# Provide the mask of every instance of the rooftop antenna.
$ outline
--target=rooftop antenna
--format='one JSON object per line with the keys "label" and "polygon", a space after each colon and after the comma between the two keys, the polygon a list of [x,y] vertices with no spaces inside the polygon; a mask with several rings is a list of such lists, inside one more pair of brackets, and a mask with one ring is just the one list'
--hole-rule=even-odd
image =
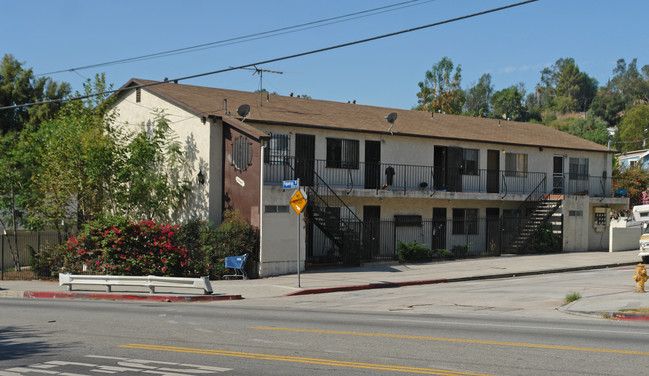
{"label": "rooftop antenna", "polygon": [[242,69],[255,71],[252,73],[254,74],[259,74],[260,78],[259,86],[260,98],[260,106],[263,106],[263,74],[264,72],[278,74],[283,74],[284,72],[272,70],[257,68],[255,65],[254,68],[246,67],[242,67],[238,69]]}
{"label": "rooftop antenna", "polygon": [[243,104],[238,107],[237,112],[243,119],[242,118],[242,122],[246,120],[246,118],[250,111],[250,106],[247,104]]}
{"label": "rooftop antenna", "polygon": [[390,127],[389,127],[388,131],[392,136],[393,132],[391,130],[394,125],[394,123],[397,118],[397,113],[393,112],[386,116],[385,115],[385,119],[390,123]]}

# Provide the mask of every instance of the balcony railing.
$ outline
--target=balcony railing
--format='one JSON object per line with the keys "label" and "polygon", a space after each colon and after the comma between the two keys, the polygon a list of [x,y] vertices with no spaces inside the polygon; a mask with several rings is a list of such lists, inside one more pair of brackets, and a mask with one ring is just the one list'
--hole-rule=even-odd
{"label": "balcony railing", "polygon": [[290,166],[295,166],[295,157],[287,157],[280,161],[276,160],[272,163],[266,163],[264,167],[264,184],[280,184],[284,180],[300,178],[302,185],[310,185],[312,181],[312,176],[309,171],[315,170],[330,187],[349,190],[362,189],[368,189],[398,191],[426,191],[435,192],[440,191],[457,192],[512,194],[528,194],[546,179],[546,174],[542,172],[502,171],[497,170],[475,169],[468,171],[447,169],[442,167],[385,163],[367,163],[359,162],[342,168],[340,162],[335,163],[324,160],[298,160],[295,170]]}
{"label": "balcony railing", "polygon": [[619,185],[623,182],[623,178],[602,177],[577,174],[565,174],[565,177],[554,177],[553,189],[553,193],[561,193],[571,195],[582,195],[596,197],[610,197],[615,195],[614,187]]}

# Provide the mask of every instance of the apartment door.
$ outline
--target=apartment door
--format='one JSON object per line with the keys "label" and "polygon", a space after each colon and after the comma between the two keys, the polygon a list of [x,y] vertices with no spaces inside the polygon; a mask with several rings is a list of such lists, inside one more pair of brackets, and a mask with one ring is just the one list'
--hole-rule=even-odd
{"label": "apartment door", "polygon": [[380,206],[363,206],[363,220],[364,224],[363,243],[363,253],[367,259],[373,259],[380,255]]}
{"label": "apartment door", "polygon": [[446,249],[447,218],[446,217],[447,213],[446,208],[433,208],[433,217],[432,222],[433,226],[432,233],[431,245],[431,249]]}
{"label": "apartment door", "polygon": [[446,159],[447,147],[443,146],[434,146],[434,158],[433,165],[434,167],[433,180],[434,178],[433,187],[436,190],[446,190]]}
{"label": "apartment door", "polygon": [[373,141],[365,140],[365,182],[364,187],[367,189],[376,189],[380,188],[381,168],[381,141]]}
{"label": "apartment door", "polygon": [[553,158],[553,188],[552,193],[557,194],[563,194],[564,184],[564,159],[563,155],[555,155]]}
{"label": "apartment door", "polygon": [[495,256],[500,254],[500,208],[486,208],[486,237],[487,251],[489,255]]}
{"label": "apartment door", "polygon": [[487,155],[487,193],[499,193],[500,169],[500,150],[488,150]]}
{"label": "apartment door", "polygon": [[315,135],[300,134],[296,134],[295,166],[296,179],[300,178],[300,185],[307,186],[312,186],[314,175],[313,175],[315,160]]}
{"label": "apartment door", "polygon": [[447,161],[446,165],[447,177],[446,176],[447,184],[447,190],[451,192],[462,192],[462,178],[463,156],[463,149],[459,147],[447,147]]}

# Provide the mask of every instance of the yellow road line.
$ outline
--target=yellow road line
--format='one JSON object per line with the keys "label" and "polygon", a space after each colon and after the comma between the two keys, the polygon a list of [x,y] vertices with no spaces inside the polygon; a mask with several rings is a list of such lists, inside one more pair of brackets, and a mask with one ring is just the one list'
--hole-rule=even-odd
{"label": "yellow road line", "polygon": [[256,359],[288,362],[303,363],[343,367],[356,368],[402,372],[449,376],[465,375],[474,376],[490,376],[484,374],[461,372],[437,369],[420,368],[378,364],[350,362],[324,359],[262,354],[238,352],[219,350],[201,349],[177,347],[139,344],[126,344],[118,347],[146,350],[164,351],[213,355]]}
{"label": "yellow road line", "polygon": [[553,345],[524,343],[478,340],[419,336],[358,332],[319,330],[290,328],[272,327],[258,326],[251,329],[282,331],[324,334],[349,335],[358,336],[392,338],[409,339],[432,341],[483,344],[521,347],[564,350],[607,353],[642,355],[649,355],[649,352],[628,350],[606,349]]}

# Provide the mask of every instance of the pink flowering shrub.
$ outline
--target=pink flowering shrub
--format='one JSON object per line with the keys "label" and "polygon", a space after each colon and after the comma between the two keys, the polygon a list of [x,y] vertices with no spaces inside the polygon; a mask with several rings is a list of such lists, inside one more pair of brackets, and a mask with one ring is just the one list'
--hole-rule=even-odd
{"label": "pink flowering shrub", "polygon": [[[189,264],[187,251],[181,246],[177,235],[181,226],[174,226],[166,224],[161,224],[151,221],[131,222],[118,218],[107,220],[100,220],[89,223],[75,236],[70,237],[67,242],[59,246],[62,250],[64,254],[63,258],[58,260],[64,271],[75,273],[86,272],[103,274],[132,275],[183,276],[185,266]],[[60,254],[61,249],[50,253]]]}
{"label": "pink flowering shrub", "polygon": [[52,246],[42,251],[37,260],[36,270],[50,270],[48,274],[39,277],[56,277],[59,272],[124,275],[186,276],[191,277],[208,276],[212,279],[220,278],[226,271],[224,267],[224,258],[248,253],[254,255],[258,245],[257,234],[248,223],[237,216],[235,212],[226,212],[224,221],[219,228],[215,228],[205,221],[192,221],[182,226],[159,223],[151,220],[135,222],[120,218],[99,219],[86,224],[77,235],[70,237],[64,244]]}
{"label": "pink flowering shrub", "polygon": [[620,177],[613,180],[613,191],[620,189],[626,190],[628,195],[631,207],[643,204],[643,193],[648,189],[649,183],[649,172],[641,167],[635,165],[629,167],[624,172],[616,174]]}

